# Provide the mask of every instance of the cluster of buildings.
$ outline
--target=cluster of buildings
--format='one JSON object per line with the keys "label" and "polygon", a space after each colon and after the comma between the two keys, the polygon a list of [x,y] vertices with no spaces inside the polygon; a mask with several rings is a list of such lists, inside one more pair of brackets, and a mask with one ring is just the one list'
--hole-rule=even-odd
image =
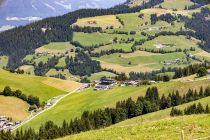
{"label": "cluster of buildings", "polygon": [[10,121],[10,119],[8,117],[4,116],[0,116],[0,130],[2,130],[6,131],[10,130],[15,127],[15,126],[20,124],[20,122],[14,122]]}
{"label": "cluster of buildings", "polygon": [[167,60],[160,62],[165,65],[169,65],[181,63],[181,60],[180,59],[177,59],[173,60]]}
{"label": "cluster of buildings", "polygon": [[[118,86],[138,86],[140,83],[140,81],[129,80],[121,82],[119,82],[113,79],[109,78],[102,78],[98,81],[95,81],[95,89],[93,90],[108,90],[113,88],[111,87]],[[156,84],[156,81],[149,81],[148,84]]]}

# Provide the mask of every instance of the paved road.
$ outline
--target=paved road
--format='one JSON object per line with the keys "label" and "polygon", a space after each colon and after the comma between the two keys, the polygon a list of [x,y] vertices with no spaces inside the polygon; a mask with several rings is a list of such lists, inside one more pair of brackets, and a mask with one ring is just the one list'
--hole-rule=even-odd
{"label": "paved road", "polygon": [[36,117],[45,112],[49,110],[55,106],[57,104],[64,98],[70,95],[71,94],[72,94],[78,91],[80,88],[75,89],[74,91],[70,92],[69,93],[64,95],[58,99],[52,104],[54,105],[49,106],[51,107],[46,108],[38,113],[34,115],[31,114],[28,119],[24,121],[12,129],[13,132],[15,130],[27,123],[34,119]]}

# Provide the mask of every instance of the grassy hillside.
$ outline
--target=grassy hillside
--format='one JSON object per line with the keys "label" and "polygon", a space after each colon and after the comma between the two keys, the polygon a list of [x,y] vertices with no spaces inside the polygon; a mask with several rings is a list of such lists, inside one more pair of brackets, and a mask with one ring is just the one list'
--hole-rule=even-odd
{"label": "grassy hillside", "polygon": [[70,52],[71,49],[73,49],[74,51],[75,47],[73,46],[68,42],[53,42],[51,43],[50,43],[39,48],[34,51],[37,53],[48,53],[57,55],[60,54],[65,54],[66,52]]}
{"label": "grassy hillside", "polygon": [[[160,140],[164,139],[171,140],[176,140],[181,138],[181,131],[184,130],[185,134],[185,138],[188,140],[205,137],[209,136],[210,126],[210,114],[202,115],[183,116],[179,117],[170,117],[170,109],[160,111],[144,115],[128,120],[122,122],[107,128],[93,131],[86,132],[75,135],[69,136],[64,138],[60,138],[60,140],[68,140],[72,139],[77,140],[77,139],[81,140],[85,140],[108,139],[113,140],[117,139],[140,140],[138,139],[145,140]],[[201,102],[203,105],[210,104],[210,97],[197,101],[179,106],[178,108],[182,109],[191,104]]]}
{"label": "grassy hillside", "polygon": [[117,21],[116,16],[112,15],[108,15],[106,16],[102,16],[92,17],[88,18],[78,19],[76,23],[72,25],[77,25],[81,27],[89,26],[92,27],[99,27],[99,26],[103,28],[103,29],[107,29],[105,28],[113,26],[113,28],[120,28],[118,27],[122,26],[118,20]]}
{"label": "grassy hillside", "polygon": [[0,56],[0,68],[6,67],[8,62],[8,57],[6,56]]}
{"label": "grassy hillside", "polygon": [[98,80],[102,77],[112,77],[116,76],[116,75],[110,72],[103,71],[101,72],[92,74],[90,77],[87,78],[92,81]]}
{"label": "grassy hillside", "polygon": [[[41,124],[45,122],[45,121],[52,120],[57,124],[62,124],[62,123],[64,119],[68,121],[72,119],[81,115],[83,111],[88,110],[94,110],[99,108],[103,108],[107,107],[114,106],[117,101],[123,100],[129,98],[129,97],[136,98],[139,96],[144,96],[144,95],[146,91],[149,86],[143,86],[139,87],[117,87],[107,91],[95,91],[91,89],[77,93],[75,93],[67,97],[60,102],[53,108],[44,113],[37,117],[27,124],[22,127],[25,128],[32,127],[36,129],[41,125]],[[199,89],[201,85],[205,86],[209,85],[210,80],[200,80],[198,81],[184,82],[178,81],[173,81],[166,83],[160,83],[156,85],[154,85],[158,87],[160,94],[168,94],[168,93],[173,91],[174,90],[179,90],[181,94],[182,93],[186,93],[189,88]]]}
{"label": "grassy hillside", "polygon": [[192,6],[193,4],[194,3],[188,0],[165,0],[165,2],[160,5],[164,8],[175,9],[182,10],[186,7],[184,6]]}
{"label": "grassy hillside", "polygon": [[26,75],[21,75],[13,74],[3,70],[0,70],[0,91],[2,91],[5,86],[10,86],[13,90],[18,89],[20,89],[24,94],[29,95],[39,96],[41,102],[46,101],[51,98],[58,95],[67,93],[67,92],[77,88],[80,84],[79,84],[75,82],[59,80],[58,79],[43,77],[32,76]]}
{"label": "grassy hillside", "polygon": [[28,110],[28,104],[22,100],[14,97],[10,97],[0,96],[0,116],[3,115],[8,116],[6,117],[10,117],[14,120],[12,121],[19,121],[25,119],[29,114],[27,110]]}
{"label": "grassy hillside", "polygon": [[[190,40],[185,38],[187,37],[181,36],[160,36],[158,37],[153,40],[149,41],[142,45],[137,48],[142,48],[142,49],[144,48],[152,50],[159,50],[164,49],[166,51],[175,51],[177,49],[183,49],[181,50],[188,49],[188,50],[192,47],[198,49],[199,49],[197,43],[199,43],[195,40]],[[167,45],[171,45],[172,46],[167,46]]]}

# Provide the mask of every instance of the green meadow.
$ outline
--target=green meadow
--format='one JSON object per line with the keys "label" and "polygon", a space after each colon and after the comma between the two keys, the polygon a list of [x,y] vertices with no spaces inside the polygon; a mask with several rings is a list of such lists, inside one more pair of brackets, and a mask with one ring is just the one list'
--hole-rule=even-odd
{"label": "green meadow", "polygon": [[[32,126],[37,130],[41,124],[47,121],[52,120],[57,124],[61,125],[63,121],[64,120],[69,121],[74,118],[76,117],[80,117],[83,111],[90,110],[95,110],[101,108],[110,107],[114,106],[117,101],[123,100],[128,98],[131,97],[135,99],[140,96],[144,96],[146,91],[149,86],[142,86],[138,87],[116,87],[110,90],[104,91],[94,91],[92,88],[84,91],[72,94],[68,96],[58,103],[56,106],[35,118],[30,122],[24,125],[22,128],[28,128]],[[167,94],[173,91],[174,90],[179,90],[181,94],[182,93],[186,93],[187,92],[189,88],[199,90],[201,85],[204,87],[209,85],[210,80],[200,80],[196,81],[186,82],[177,81],[173,81],[165,83],[159,83],[155,85],[159,89],[159,93],[162,94]]]}

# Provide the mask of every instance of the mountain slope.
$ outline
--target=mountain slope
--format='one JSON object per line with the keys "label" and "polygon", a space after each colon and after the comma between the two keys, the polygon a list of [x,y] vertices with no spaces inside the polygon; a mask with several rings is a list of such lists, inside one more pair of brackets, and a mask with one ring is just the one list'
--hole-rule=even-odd
{"label": "mountain slope", "polygon": [[[105,139],[114,140],[118,139],[137,140],[163,140],[176,140],[180,139],[181,135],[181,131],[184,130],[185,134],[185,138],[190,140],[209,136],[210,126],[210,114],[204,115],[197,115],[177,117],[170,117],[170,113],[171,109],[167,109],[156,112],[148,114],[131,119],[124,121],[120,123],[104,129],[90,131],[58,139],[61,140],[72,140],[70,139],[79,140],[92,140]],[[181,105],[177,108],[183,109],[188,106],[194,103],[198,103],[199,102],[203,104],[203,105],[210,104],[210,97],[209,97],[193,102],[187,104]]]}
{"label": "mountain slope", "polygon": [[71,0],[61,0],[63,1],[57,0],[15,0],[17,1],[9,0],[1,0],[0,3],[0,31],[7,27],[14,26],[23,25],[28,23],[34,21],[51,16],[56,16],[64,14],[78,9],[87,8],[106,8],[111,7],[117,4],[119,4],[125,2],[125,0],[77,0],[79,1]]}

